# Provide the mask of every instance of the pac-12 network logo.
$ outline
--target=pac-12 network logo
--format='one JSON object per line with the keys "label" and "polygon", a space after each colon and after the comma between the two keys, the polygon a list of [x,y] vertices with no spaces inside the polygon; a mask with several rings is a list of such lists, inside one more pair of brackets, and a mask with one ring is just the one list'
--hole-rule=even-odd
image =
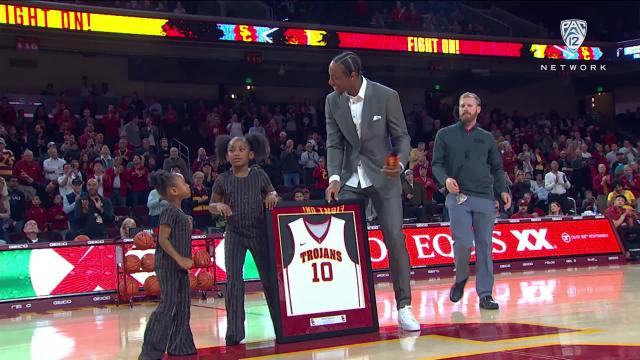
{"label": "pac-12 network logo", "polygon": [[582,44],[585,39],[587,31],[587,23],[585,20],[575,19],[562,20],[560,24],[561,33],[563,40],[567,46],[567,48],[575,53]]}

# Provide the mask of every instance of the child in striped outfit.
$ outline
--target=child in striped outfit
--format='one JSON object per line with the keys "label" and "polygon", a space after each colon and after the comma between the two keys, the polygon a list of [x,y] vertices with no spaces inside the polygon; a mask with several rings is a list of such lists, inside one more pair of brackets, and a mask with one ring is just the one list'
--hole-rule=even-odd
{"label": "child in striped outfit", "polygon": [[159,226],[158,243],[155,254],[155,270],[161,290],[161,298],[160,303],[149,319],[145,330],[142,351],[138,359],[142,360],[163,358],[165,351],[174,356],[195,355],[196,349],[189,323],[190,319],[191,293],[188,270],[193,266],[191,242],[192,219],[181,210],[181,204],[183,200],[191,196],[190,188],[181,174],[160,170],[153,173],[150,178],[150,183],[169,204],[165,208],[160,215]]}
{"label": "child in striped outfit", "polygon": [[225,262],[227,277],[227,294],[225,298],[227,313],[227,331],[225,339],[227,345],[238,345],[245,337],[244,323],[245,317],[243,268],[246,252],[250,250],[255,260],[263,286],[270,313],[273,317],[273,305],[272,288],[269,277],[269,258],[267,248],[267,237],[265,217],[265,207],[272,210],[278,202],[277,195],[266,173],[257,166],[248,167],[251,160],[259,161],[269,154],[268,140],[260,134],[252,134],[246,137],[237,137],[219,136],[216,142],[216,153],[221,163],[228,162],[232,167],[216,179],[212,189],[212,201],[208,209],[214,214],[223,214],[227,221],[224,244]]}

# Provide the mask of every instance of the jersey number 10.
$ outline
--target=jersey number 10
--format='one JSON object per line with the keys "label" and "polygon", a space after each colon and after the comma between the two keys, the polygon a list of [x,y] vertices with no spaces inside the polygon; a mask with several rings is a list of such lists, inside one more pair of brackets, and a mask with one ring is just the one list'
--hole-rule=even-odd
{"label": "jersey number 10", "polygon": [[320,282],[321,280],[324,282],[328,282],[333,280],[333,276],[332,263],[330,262],[323,262],[321,263],[312,263],[311,265],[313,269],[313,282]]}

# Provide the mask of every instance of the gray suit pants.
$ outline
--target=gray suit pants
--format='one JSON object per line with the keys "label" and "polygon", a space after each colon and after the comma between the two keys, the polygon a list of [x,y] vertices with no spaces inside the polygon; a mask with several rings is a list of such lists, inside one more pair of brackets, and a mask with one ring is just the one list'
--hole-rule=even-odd
{"label": "gray suit pants", "polygon": [[470,269],[469,265],[472,247],[475,242],[476,268],[476,290],[479,297],[492,294],[494,280],[492,256],[492,239],[495,217],[495,206],[494,201],[470,195],[464,203],[457,205],[456,194],[447,194],[445,204],[449,212],[451,233],[452,233],[456,275],[456,283],[468,278],[470,274]]}
{"label": "gray suit pants", "polygon": [[394,289],[397,306],[398,309],[411,304],[410,271],[409,257],[405,242],[405,237],[402,231],[402,209],[401,190],[399,184],[397,188],[392,188],[385,191],[377,191],[373,186],[362,189],[360,188],[355,188],[345,185],[340,192],[340,199],[364,199],[366,204],[371,198],[383,233],[384,241],[388,250],[389,257],[390,271]]}

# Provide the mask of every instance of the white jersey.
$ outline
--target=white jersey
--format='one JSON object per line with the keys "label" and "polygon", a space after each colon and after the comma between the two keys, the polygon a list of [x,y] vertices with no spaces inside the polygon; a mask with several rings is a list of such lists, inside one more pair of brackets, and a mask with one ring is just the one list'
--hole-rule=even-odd
{"label": "white jersey", "polygon": [[308,224],[301,218],[288,224],[294,243],[294,255],[292,261],[285,269],[284,273],[287,314],[291,316],[364,308],[365,304],[360,266],[352,261],[347,253],[345,243],[345,221],[332,216],[325,224]]}

